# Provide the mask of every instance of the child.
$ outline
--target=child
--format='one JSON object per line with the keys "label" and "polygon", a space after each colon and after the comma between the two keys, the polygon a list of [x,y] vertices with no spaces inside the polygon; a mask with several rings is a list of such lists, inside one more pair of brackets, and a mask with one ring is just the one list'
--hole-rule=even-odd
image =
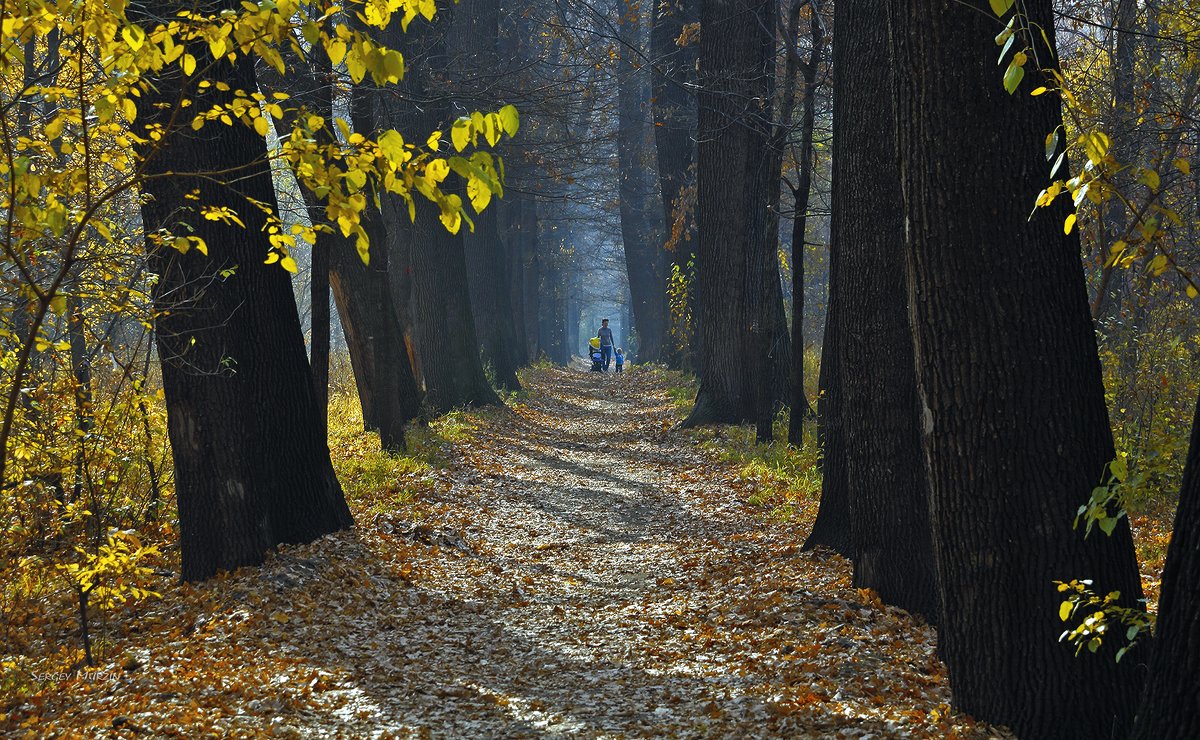
{"label": "child", "polygon": [[592,337],[589,342],[589,349],[588,353],[592,362],[591,371],[595,372],[599,372],[603,371],[603,361],[600,345],[600,341],[598,337]]}
{"label": "child", "polygon": [[622,348],[618,348],[615,353],[616,370],[614,371],[617,373],[623,373],[624,357],[624,353]]}

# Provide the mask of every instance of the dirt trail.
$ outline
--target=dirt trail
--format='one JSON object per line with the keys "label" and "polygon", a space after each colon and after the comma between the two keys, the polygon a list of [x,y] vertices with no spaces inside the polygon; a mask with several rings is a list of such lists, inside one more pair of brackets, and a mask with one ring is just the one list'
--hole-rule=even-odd
{"label": "dirt trail", "polygon": [[[357,530],[284,551],[262,568],[191,590],[191,602],[162,609],[161,624],[191,621],[168,646],[131,651],[143,667],[114,687],[103,713],[90,699],[58,706],[85,726],[104,727],[114,711],[144,730],[319,736],[426,735],[450,737],[629,736],[826,737],[992,735],[966,717],[948,716],[944,670],[933,654],[934,631],[850,588],[848,565],[837,556],[799,552],[806,525],[773,522],[763,509],[747,505],[736,471],[704,454],[689,434],[671,429],[678,417],[657,375],[635,372],[616,377],[575,370],[530,370],[527,397],[510,413],[488,413],[456,448],[442,484],[419,505],[419,524],[396,515],[362,521]],[[237,664],[245,687],[204,686],[203,666]]]}

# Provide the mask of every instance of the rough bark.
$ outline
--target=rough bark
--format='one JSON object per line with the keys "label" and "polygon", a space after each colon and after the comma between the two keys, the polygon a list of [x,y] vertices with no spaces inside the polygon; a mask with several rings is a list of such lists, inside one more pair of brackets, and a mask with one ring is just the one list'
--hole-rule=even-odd
{"label": "rough bark", "polygon": [[620,48],[617,73],[618,93],[618,128],[619,208],[623,249],[633,304],[632,310],[638,341],[637,362],[657,362],[663,358],[668,316],[666,296],[666,275],[665,230],[660,208],[661,197],[656,176],[657,166],[653,135],[648,125],[651,115],[649,68],[642,64],[644,35],[637,9],[622,14],[620,22]]}
{"label": "rough bark", "polygon": [[[159,277],[154,289],[159,347],[178,502],[183,578],[202,580],[221,570],[260,563],[266,550],[280,543],[307,541],[353,524],[318,426],[318,409],[289,275],[277,265],[262,264],[269,249],[262,215],[244,196],[275,206],[276,201],[263,139],[246,126],[211,123],[195,133],[188,127],[165,138],[153,152],[148,150],[142,216],[147,233],[185,223],[209,245],[207,258],[194,248],[184,255],[167,246],[149,245],[152,269]],[[169,112],[154,105],[177,100],[182,82],[172,67],[139,100],[139,123],[165,122]],[[219,61],[214,75],[236,89],[255,90],[254,66],[244,58],[234,65]],[[201,203],[227,207],[238,213],[246,226],[242,228],[201,218],[186,195],[198,189]],[[228,98],[215,88],[194,97],[196,110]],[[236,187],[195,174],[233,169]]]}
{"label": "rough bark", "polygon": [[495,383],[502,389],[515,392],[521,387],[516,375],[518,365],[516,352],[517,334],[512,321],[513,311],[510,291],[509,260],[498,229],[497,205],[494,201],[484,212],[474,216],[475,232],[464,235],[464,254],[476,333],[485,362],[490,366]]}
{"label": "rough bark", "polygon": [[[472,311],[481,352],[497,386],[509,391],[520,390],[520,384],[517,378],[517,334],[511,321],[512,303],[509,263],[501,235],[498,213],[499,199],[494,199],[487,209],[473,216],[475,229],[463,233],[463,246]],[[450,86],[464,105],[471,110],[499,107],[500,102],[491,98],[496,93],[483,87],[499,69],[499,0],[474,0],[468,12],[456,12],[450,42],[454,50]]]}
{"label": "rough bark", "polygon": [[425,405],[435,413],[443,413],[461,406],[497,405],[501,403],[485,374],[480,354],[470,299],[462,234],[450,234],[439,221],[437,205],[418,201],[416,222],[412,229],[411,248],[411,316],[425,384]]}
{"label": "rough bark", "polygon": [[[681,46],[677,44],[686,26],[699,21],[696,0],[666,0],[654,3],[650,38],[650,57],[653,63],[652,77],[654,130],[663,218],[668,227],[673,221],[674,204],[691,178],[690,173],[696,158],[696,99],[694,92],[698,47],[694,39]],[[687,241],[671,255],[675,263],[685,268],[693,253]]]}
{"label": "rough bark", "polygon": [[[1072,646],[1062,643],[1055,579],[1089,578],[1101,592],[1120,591],[1122,604],[1136,609],[1142,593],[1129,528],[1123,519],[1111,537],[1085,537],[1071,526],[1076,509],[1087,500],[1114,454],[1076,234],[1063,235],[1064,207],[1029,215],[1029,192],[1048,176],[1041,143],[1063,120],[1054,96],[1008,95],[1002,87],[990,41],[997,25],[988,3],[951,0],[888,1],[896,68],[895,104],[906,223],[906,257],[915,358],[942,612],[939,640],[956,706],[982,720],[1006,725],[1024,737],[1112,737],[1126,732],[1139,687],[1137,650],[1114,665],[1112,645],[1075,657]],[[1021,5],[1034,27],[1053,29],[1051,0],[1030,0]]]}
{"label": "rough bark", "polygon": [[1137,740],[1170,740],[1200,737],[1200,401],[1198,399],[1179,502],[1163,575],[1155,641],[1145,693],[1132,736]]}
{"label": "rough bark", "polygon": [[888,99],[894,84],[887,24],[879,19],[877,5],[869,0],[840,0],[835,6],[835,26],[846,29],[832,51],[837,94],[834,101],[832,224],[831,240],[839,256],[839,288],[845,298],[838,316],[841,377],[841,412],[831,423],[841,422],[840,435],[844,443],[855,586],[875,589],[884,601],[921,614],[935,623],[938,618],[937,582],[930,533],[927,483],[922,458],[912,341],[909,329],[904,254],[904,221],[893,114]]}
{"label": "rough bark", "polygon": [[[387,222],[394,239],[393,259],[408,257],[404,269],[392,270],[399,294],[408,296],[413,340],[419,357],[419,374],[424,383],[426,408],[435,413],[443,413],[457,407],[501,404],[485,375],[471,302],[462,232],[450,234],[441,223],[437,206],[418,196],[415,223],[409,223],[407,215],[394,208]],[[403,82],[403,99],[396,97],[377,110],[377,123],[402,130],[425,132],[446,128],[451,118],[451,98],[438,78],[453,72],[447,44],[447,31],[454,29],[459,8],[440,9],[433,23],[410,27],[409,33],[398,40],[408,44],[410,65],[416,64]]]}
{"label": "rough bark", "polygon": [[774,255],[766,255],[767,197],[771,177],[769,147],[772,100],[775,11],[772,4],[758,0],[728,0],[703,4],[701,26],[722,31],[701,35],[700,54],[699,133],[696,218],[698,227],[696,294],[701,385],[693,410],[683,424],[736,423],[758,419],[759,383],[775,383],[769,368],[764,367],[756,334],[776,325],[772,300],[782,309],[778,270],[769,275],[767,265],[775,263]]}
{"label": "rough bark", "polygon": [[817,415],[818,443],[821,449],[822,469],[822,490],[818,513],[811,532],[804,544],[804,550],[824,545],[847,557],[851,555],[851,546],[845,446],[840,419],[842,408],[839,325],[840,299],[834,281],[839,269],[836,252],[830,251],[830,294],[826,319],[819,375],[820,394],[818,400]]}

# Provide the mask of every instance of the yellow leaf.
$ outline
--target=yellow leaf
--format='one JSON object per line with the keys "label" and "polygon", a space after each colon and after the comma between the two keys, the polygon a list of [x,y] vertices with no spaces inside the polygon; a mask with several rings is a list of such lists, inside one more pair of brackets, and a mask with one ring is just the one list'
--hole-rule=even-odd
{"label": "yellow leaf", "polygon": [[132,24],[122,29],[121,34],[122,38],[127,42],[133,51],[137,51],[143,46],[145,39],[145,32],[138,26]]}
{"label": "yellow leaf", "polygon": [[367,70],[365,62],[358,48],[356,46],[346,55],[345,62],[352,79],[356,84],[361,83],[365,76]]}
{"label": "yellow leaf", "polygon": [[520,123],[517,109],[512,104],[507,104],[498,111],[499,119],[505,131],[510,137],[514,136],[518,132]]}
{"label": "yellow leaf", "polygon": [[1077,218],[1076,213],[1071,213],[1065,219],[1063,228],[1064,234],[1070,234],[1076,222]]}
{"label": "yellow leaf", "polygon": [[497,114],[489,114],[484,119],[484,134],[489,146],[495,147],[499,140],[502,133]]}
{"label": "yellow leaf", "polygon": [[431,133],[426,143],[430,150],[435,152],[439,150],[440,142],[440,138],[443,132],[439,130]]}
{"label": "yellow leaf", "polygon": [[1067,621],[1070,617],[1073,610],[1073,602],[1069,601],[1065,601],[1060,604],[1059,615],[1061,621]]}
{"label": "yellow leaf", "polygon": [[280,260],[280,264],[284,269],[290,273],[295,274],[298,272],[298,266],[294,259],[290,256],[285,256]]}
{"label": "yellow leaf", "polygon": [[389,130],[379,137],[377,143],[380,149],[390,164],[394,167],[400,166],[406,159],[405,143],[401,134],[394,130]]}
{"label": "yellow leaf", "polygon": [[1190,165],[1189,161],[1183,158],[1178,158],[1174,160],[1174,165],[1183,175],[1190,175]]}
{"label": "yellow leaf", "polygon": [[1161,183],[1160,177],[1156,171],[1151,169],[1145,169],[1141,171],[1138,181],[1147,186],[1152,191],[1157,192]]}
{"label": "yellow leaf", "polygon": [[473,207],[477,213],[483,211],[490,202],[492,195],[491,190],[485,182],[473,175],[468,180],[466,189],[468,197]]}
{"label": "yellow leaf", "polygon": [[1110,141],[1105,133],[1098,131],[1090,133],[1083,137],[1082,136],[1086,154],[1093,165],[1099,165],[1106,155],[1110,146]]}
{"label": "yellow leaf", "polygon": [[453,123],[451,131],[451,140],[455,150],[461,152],[465,147],[470,139],[472,127],[471,119],[466,117],[461,117]]}
{"label": "yellow leaf", "polygon": [[253,126],[256,132],[261,136],[267,136],[269,129],[269,125],[266,117],[255,117]]}
{"label": "yellow leaf", "polygon": [[444,181],[450,172],[449,166],[445,159],[433,159],[426,166],[426,176],[436,183]]}
{"label": "yellow leaf", "polygon": [[340,40],[334,40],[326,44],[326,51],[333,66],[339,65],[346,56],[347,48],[346,43]]}
{"label": "yellow leaf", "polygon": [[190,76],[194,74],[196,67],[196,60],[194,56],[190,54],[184,54],[182,58],[181,67],[185,75]]}

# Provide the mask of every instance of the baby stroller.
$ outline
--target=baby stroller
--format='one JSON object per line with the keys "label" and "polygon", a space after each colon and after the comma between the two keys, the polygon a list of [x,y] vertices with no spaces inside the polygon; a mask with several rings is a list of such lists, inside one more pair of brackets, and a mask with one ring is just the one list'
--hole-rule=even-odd
{"label": "baby stroller", "polygon": [[592,362],[591,367],[591,371],[596,372],[603,372],[603,356],[599,344],[599,338],[591,338],[589,345],[589,356]]}

